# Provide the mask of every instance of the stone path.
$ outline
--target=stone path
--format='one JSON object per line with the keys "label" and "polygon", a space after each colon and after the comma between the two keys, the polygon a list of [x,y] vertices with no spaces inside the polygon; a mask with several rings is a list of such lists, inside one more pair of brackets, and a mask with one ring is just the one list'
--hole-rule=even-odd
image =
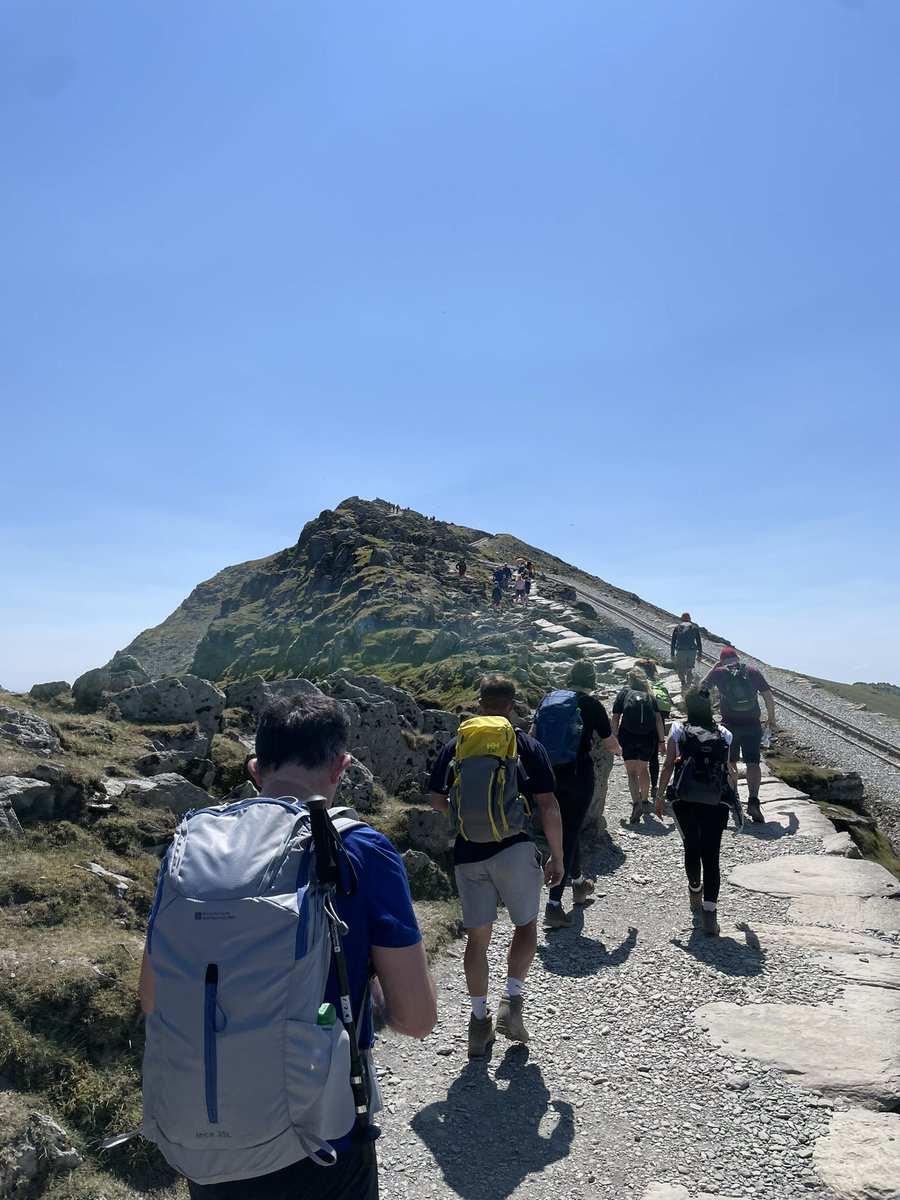
{"label": "stone path", "polygon": [[[767,824],[723,836],[722,937],[706,939],[688,913],[680,843],[670,818],[625,825],[630,806],[622,764],[615,763],[606,812],[610,835],[589,862],[598,889],[593,904],[575,912],[572,928],[543,934],[528,982],[526,1015],[532,1038],[527,1048],[498,1038],[489,1061],[469,1061],[465,1053],[468,1014],[459,943],[436,964],[440,1017],[436,1031],[421,1044],[387,1034],[378,1052],[386,1105],[380,1151],[384,1195],[529,1200],[599,1197],[693,1200],[739,1197],[792,1200],[797,1197],[900,1198],[900,1113],[900,1037],[900,886],[883,868],[825,851],[835,831],[806,797],[768,777],[761,792]],[[560,663],[573,645],[622,672],[631,661],[614,648],[568,642],[564,605],[551,618],[531,607]],[[501,917],[491,955],[493,1006],[502,988],[511,926]]]}

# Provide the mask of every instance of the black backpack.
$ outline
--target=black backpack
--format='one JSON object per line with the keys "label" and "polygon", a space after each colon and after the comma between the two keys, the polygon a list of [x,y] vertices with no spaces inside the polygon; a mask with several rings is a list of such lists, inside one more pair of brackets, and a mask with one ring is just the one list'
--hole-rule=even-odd
{"label": "black backpack", "polygon": [[740,663],[725,668],[726,675],[722,682],[720,691],[724,690],[724,696],[729,710],[735,713],[758,712],[757,689],[754,683],[749,677],[746,666]]}
{"label": "black backpack", "polygon": [[678,625],[675,634],[675,646],[676,650],[696,648],[695,624],[688,622],[684,622]]}
{"label": "black backpack", "polygon": [[724,736],[716,729],[684,724],[679,746],[680,757],[676,766],[674,784],[678,799],[712,805],[720,803],[728,786],[728,747]]}
{"label": "black backpack", "polygon": [[629,689],[625,695],[622,717],[622,725],[625,731],[636,736],[647,735],[654,731],[656,724],[656,712],[653,699],[646,691],[641,690]]}

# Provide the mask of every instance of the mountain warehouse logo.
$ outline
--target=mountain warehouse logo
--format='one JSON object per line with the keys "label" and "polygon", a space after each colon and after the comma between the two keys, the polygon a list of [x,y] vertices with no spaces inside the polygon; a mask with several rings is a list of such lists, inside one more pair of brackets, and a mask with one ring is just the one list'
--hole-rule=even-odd
{"label": "mountain warehouse logo", "polygon": [[231,920],[235,919],[234,915],[227,911],[198,912],[194,914],[194,920]]}

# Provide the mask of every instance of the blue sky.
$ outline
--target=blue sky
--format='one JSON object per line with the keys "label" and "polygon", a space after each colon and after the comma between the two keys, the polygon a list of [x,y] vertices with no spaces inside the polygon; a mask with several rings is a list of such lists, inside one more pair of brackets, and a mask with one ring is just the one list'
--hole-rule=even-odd
{"label": "blue sky", "polygon": [[900,312],[900,167],[896,153],[900,8],[891,0],[534,0],[312,3],[230,0],[6,0],[0,15],[0,228],[0,394],[3,403],[0,628],[0,684],[17,689],[99,665],[219,568],[291,545],[306,520],[348,495],[378,496],[491,531],[511,531],[657,603],[695,617],[767,660],[836,679],[900,679],[895,538]]}

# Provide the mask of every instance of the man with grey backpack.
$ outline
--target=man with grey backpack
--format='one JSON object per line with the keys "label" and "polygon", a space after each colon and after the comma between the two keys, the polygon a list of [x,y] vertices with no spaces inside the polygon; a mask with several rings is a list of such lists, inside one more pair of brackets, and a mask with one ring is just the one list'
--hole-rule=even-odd
{"label": "man with grey backpack", "polygon": [[187,1179],[191,1200],[373,1200],[379,1193],[370,1113],[381,1107],[370,1052],[374,1042],[372,1001],[392,1028],[411,1037],[426,1037],[436,1022],[436,1001],[401,859],[388,840],[344,809],[327,814],[347,765],[348,721],[339,703],[315,692],[276,702],[262,714],[249,771],[261,794],[248,802],[190,812],[181,823],[161,868],[141,973],[141,1004],[147,1016],[142,1132]]}

